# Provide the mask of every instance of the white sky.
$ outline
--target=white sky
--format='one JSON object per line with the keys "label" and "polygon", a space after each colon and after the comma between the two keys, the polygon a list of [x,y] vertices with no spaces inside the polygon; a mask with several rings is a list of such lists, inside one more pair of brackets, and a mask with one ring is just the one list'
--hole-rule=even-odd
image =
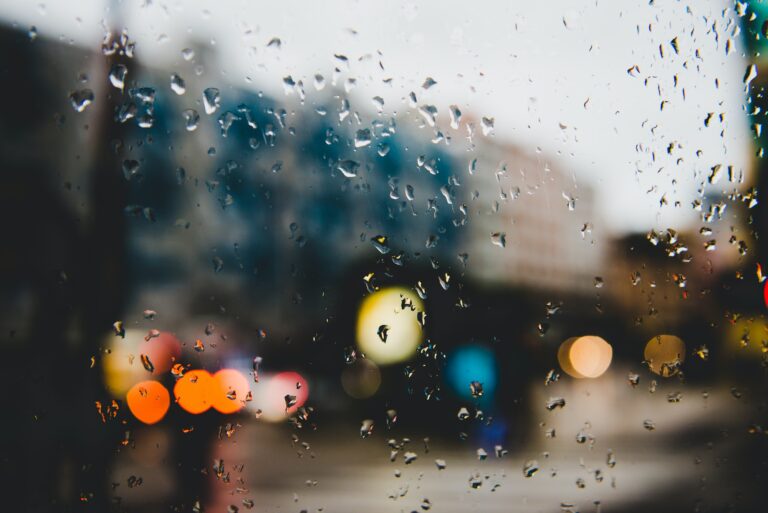
{"label": "white sky", "polygon": [[[351,94],[354,104],[372,110],[371,96],[385,98],[385,113],[407,110],[406,95],[415,90],[420,103],[434,104],[439,110],[438,120],[447,128],[448,105],[457,104],[466,115],[495,117],[495,138],[558,157],[561,168],[574,175],[576,183],[590,183],[598,193],[595,226],[614,231],[673,227],[680,230],[697,219],[690,205],[711,167],[718,163],[748,170],[753,152],[743,105],[745,97],[742,81],[746,65],[729,1],[699,0],[690,6],[671,0],[658,0],[654,4],[614,1],[553,0],[537,2],[349,2],[339,1],[309,2],[201,1],[118,1],[141,59],[191,76],[191,65],[182,60],[180,50],[195,41],[214,46],[221,69],[205,70],[212,87],[230,83],[253,87],[278,96],[283,94],[282,76],[304,81],[310,103],[313,95],[312,77],[319,72],[329,79],[338,53],[350,57],[350,75],[359,82]],[[92,0],[41,2],[7,0],[0,5],[0,17],[25,29],[34,24],[42,37],[52,37],[97,49],[103,33],[102,20],[108,18],[106,3]],[[703,122],[708,112],[724,113],[724,124],[715,119],[707,129]],[[438,83],[426,92],[420,86],[428,75]],[[265,45],[276,36],[284,43],[279,51]],[[455,144],[461,147],[465,131],[453,133]],[[670,158],[666,149],[672,141],[680,145]],[[726,57],[726,40],[733,38],[733,51]],[[626,70],[635,64],[641,70],[635,78]],[[659,208],[659,201],[665,193],[669,205]],[[669,44],[677,36],[679,55]],[[721,179],[718,191],[728,187]],[[392,77],[391,87],[381,80]],[[662,98],[668,102],[660,112]]]}

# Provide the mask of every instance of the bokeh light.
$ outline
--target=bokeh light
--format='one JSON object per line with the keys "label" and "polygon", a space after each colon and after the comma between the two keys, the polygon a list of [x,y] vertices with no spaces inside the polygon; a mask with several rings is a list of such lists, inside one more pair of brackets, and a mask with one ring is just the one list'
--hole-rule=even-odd
{"label": "bokeh light", "polygon": [[492,397],[497,385],[497,369],[494,352],[488,347],[476,345],[467,345],[456,349],[449,355],[446,366],[446,376],[451,389],[457,394],[463,397],[472,398],[470,383],[474,381],[482,383],[483,397]]}
{"label": "bokeh light", "polygon": [[768,281],[767,279],[764,283],[763,292],[763,297],[765,306],[768,308]]}
{"label": "bokeh light", "polygon": [[406,361],[414,355],[423,337],[422,328],[418,320],[418,314],[424,310],[423,303],[413,291],[402,287],[391,287],[375,292],[364,299],[359,309],[356,336],[359,349],[370,359],[381,366]]}
{"label": "bokeh light", "polygon": [[139,348],[139,353],[147,356],[150,360],[154,368],[151,374],[157,376],[169,371],[175,362],[179,360],[181,353],[181,345],[178,339],[172,334],[168,332],[160,332],[159,336],[143,340]]}
{"label": "bokeh light", "polygon": [[728,323],[727,327],[725,348],[729,356],[752,358],[759,357],[768,352],[768,331],[764,319],[748,317],[741,317],[732,322]]}
{"label": "bokeh light", "polygon": [[[125,331],[124,338],[111,333],[105,337],[104,345],[106,350],[102,360],[102,368],[106,386],[111,395],[116,398],[123,397],[134,384],[151,376],[157,377],[170,370],[173,364],[179,359],[181,352],[181,345],[178,339],[172,334],[168,332],[160,332],[159,336],[146,340],[147,330],[130,329]],[[141,360],[141,355],[146,355],[154,368],[150,373],[144,366]]]}
{"label": "bokeh light", "polygon": [[612,346],[601,337],[589,335],[588,336],[574,337],[568,339],[563,342],[558,350],[557,358],[561,369],[570,376],[576,378],[597,378],[604,374],[610,366],[613,354]]}
{"label": "bokeh light", "polygon": [[247,398],[250,391],[249,381],[240,371],[233,369],[221,369],[213,375],[213,382],[212,407],[218,411],[225,414],[235,413],[244,407]]}
{"label": "bokeh light", "polygon": [[[309,386],[307,380],[297,372],[288,371],[272,375],[260,375],[260,383],[254,387],[254,399],[250,405],[251,409],[260,411],[259,418],[271,422],[277,422],[285,419],[306,403],[309,395]],[[289,407],[285,396],[292,396],[288,399],[292,403]]]}
{"label": "bokeh light", "polygon": [[136,383],[126,394],[126,402],[129,409],[134,416],[140,421],[146,424],[154,424],[160,421],[164,417],[168,410],[170,405],[170,395],[167,389],[161,383],[151,380]]}
{"label": "bokeh light", "polygon": [[644,358],[653,373],[666,377],[673,376],[679,372],[680,366],[685,359],[685,344],[678,336],[663,334],[654,337],[646,344],[644,352]]}
{"label": "bokeh light", "polygon": [[573,343],[578,337],[571,337],[562,342],[558,349],[557,358],[561,369],[567,374],[572,377],[580,378],[584,377],[577,373],[571,364],[569,356],[570,349]]}
{"label": "bokeh light", "polygon": [[102,368],[104,376],[104,381],[107,389],[113,397],[118,398],[124,397],[130,388],[135,384],[150,376],[143,366],[140,360],[140,348],[143,342],[146,332],[134,329],[125,330],[124,337],[117,336],[112,332],[105,337],[104,345],[105,349],[102,361]]}
{"label": "bokeh light", "polygon": [[373,396],[379,389],[381,382],[381,374],[377,365],[373,362],[367,359],[358,359],[353,363],[345,367],[341,375],[341,383],[343,388],[348,395],[357,399],[363,399]]}
{"label": "bokeh light", "polygon": [[174,397],[179,406],[188,412],[194,414],[199,414],[208,410],[211,406],[217,391],[217,387],[212,376],[206,370],[190,370],[184,374],[184,376],[178,379],[174,387]]}

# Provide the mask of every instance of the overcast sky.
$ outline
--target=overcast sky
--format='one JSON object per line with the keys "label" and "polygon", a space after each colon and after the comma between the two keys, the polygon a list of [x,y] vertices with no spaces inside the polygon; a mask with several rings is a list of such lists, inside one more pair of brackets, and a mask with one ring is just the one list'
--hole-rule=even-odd
{"label": "overcast sky", "polygon": [[[181,59],[181,50],[193,40],[213,46],[221,67],[204,73],[214,87],[229,82],[282,96],[284,75],[305,82],[309,103],[313,99],[312,77],[318,72],[330,78],[338,53],[350,58],[349,76],[358,78],[352,97],[371,110],[370,97],[382,96],[386,113],[407,111],[407,93],[415,90],[421,103],[434,104],[447,128],[449,104],[458,105],[464,113],[495,118],[494,138],[558,158],[561,168],[574,177],[576,184],[589,184],[597,191],[597,227],[615,231],[695,226],[696,213],[689,207],[712,166],[720,163],[749,171],[752,141],[744,110],[744,73],[747,66],[731,1],[703,0],[687,4],[670,0],[627,6],[630,2],[561,0],[538,2],[363,2],[149,1],[115,2],[143,60],[191,74],[190,65]],[[34,24],[40,36],[60,39],[98,49],[109,12],[108,3],[91,0],[43,2],[7,0],[0,5],[1,18],[25,30]],[[709,112],[725,115],[723,124],[716,117],[707,128],[703,123]],[[426,92],[420,87],[428,76],[438,82]],[[283,42],[279,50],[266,45],[275,36]],[[728,190],[723,179],[712,190]],[[452,132],[457,141],[466,133]]]}

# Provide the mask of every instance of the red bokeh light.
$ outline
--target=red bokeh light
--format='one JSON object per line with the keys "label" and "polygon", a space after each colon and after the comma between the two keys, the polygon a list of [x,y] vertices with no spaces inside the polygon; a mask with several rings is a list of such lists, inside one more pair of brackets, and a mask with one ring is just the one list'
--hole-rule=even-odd
{"label": "red bokeh light", "polygon": [[159,336],[151,338],[147,341],[142,342],[139,349],[140,354],[146,355],[149,359],[154,367],[152,375],[157,376],[169,371],[174,363],[180,358],[181,352],[181,345],[178,339],[172,334],[168,332],[161,332]]}

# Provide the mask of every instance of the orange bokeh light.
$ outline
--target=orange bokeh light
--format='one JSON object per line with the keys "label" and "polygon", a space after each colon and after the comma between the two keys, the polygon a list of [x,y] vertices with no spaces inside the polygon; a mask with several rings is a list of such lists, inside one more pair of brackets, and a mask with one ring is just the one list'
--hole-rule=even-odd
{"label": "orange bokeh light", "polygon": [[213,375],[212,401],[211,405],[218,411],[225,414],[235,413],[244,407],[246,398],[250,390],[249,385],[249,380],[240,372],[234,369],[221,369]]}
{"label": "orange bokeh light", "polygon": [[126,394],[126,400],[128,407],[131,412],[137,419],[146,424],[155,424],[163,418],[169,409],[170,403],[170,395],[167,389],[159,382],[150,380],[141,382],[134,385]]}
{"label": "orange bokeh light", "polygon": [[174,397],[179,406],[188,412],[194,414],[199,414],[208,410],[212,405],[213,401],[217,394],[218,388],[212,376],[206,370],[189,370],[176,383],[174,387]]}
{"label": "orange bokeh light", "polygon": [[571,337],[562,343],[558,351],[557,358],[562,370],[572,377],[577,378],[596,378],[602,375],[610,367],[613,352],[610,344],[600,337],[594,336]]}

